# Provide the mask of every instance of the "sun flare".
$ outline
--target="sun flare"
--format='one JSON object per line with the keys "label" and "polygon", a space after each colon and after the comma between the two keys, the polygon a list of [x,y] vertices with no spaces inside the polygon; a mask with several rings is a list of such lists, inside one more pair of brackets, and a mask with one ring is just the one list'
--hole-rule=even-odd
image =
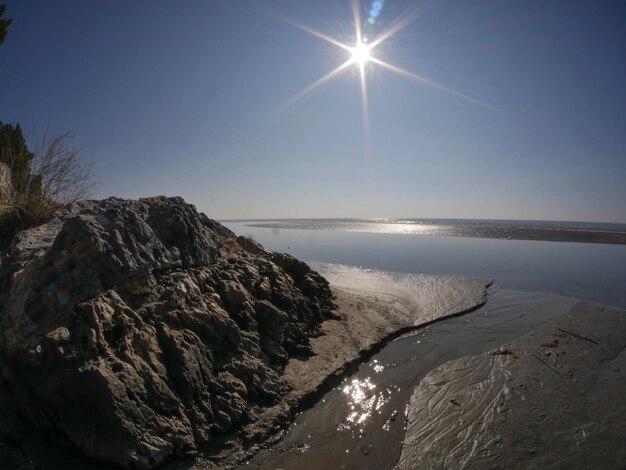
{"label": "sun flare", "polygon": [[367,24],[371,25],[375,23],[382,7],[382,2],[375,0],[370,14],[370,18],[365,22],[361,20],[360,5],[360,0],[351,0],[354,19],[355,46],[351,47],[326,34],[298,21],[277,14],[277,16],[294,26],[344,50],[350,54],[350,58],[294,95],[272,114],[276,116],[314,90],[354,66],[358,68],[358,74],[361,91],[361,97],[364,131],[365,135],[369,136],[369,118],[366,74],[370,73],[365,66],[368,62],[429,88],[452,95],[471,103],[504,115],[511,115],[493,106],[441,84],[421,74],[413,73],[391,64],[381,59],[380,54],[372,55],[372,50],[404,28],[422,14],[427,7],[435,2],[427,1],[416,6],[391,22],[388,28],[375,37],[367,37],[362,28]]}
{"label": "sun flare", "polygon": [[370,55],[371,48],[368,44],[361,43],[356,46],[350,49],[351,57],[352,61],[360,66],[362,66],[373,58]]}

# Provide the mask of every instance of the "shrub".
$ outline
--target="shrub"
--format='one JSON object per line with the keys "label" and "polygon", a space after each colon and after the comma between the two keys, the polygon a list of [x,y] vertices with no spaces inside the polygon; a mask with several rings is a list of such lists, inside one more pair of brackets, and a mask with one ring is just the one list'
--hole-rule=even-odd
{"label": "shrub", "polygon": [[20,231],[47,222],[56,210],[66,205],[87,197],[93,187],[92,171],[93,161],[84,162],[81,157],[79,149],[71,144],[72,135],[66,133],[49,137],[46,133],[29,161],[30,167],[26,177],[17,187],[11,208],[7,209],[0,213],[0,247],[10,242],[13,236]]}

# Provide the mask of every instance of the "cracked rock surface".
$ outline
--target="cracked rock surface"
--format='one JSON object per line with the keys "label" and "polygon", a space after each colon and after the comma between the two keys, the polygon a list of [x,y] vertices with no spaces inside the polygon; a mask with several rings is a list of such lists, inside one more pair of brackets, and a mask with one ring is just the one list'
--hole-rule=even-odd
{"label": "cracked rock surface", "polygon": [[54,436],[54,440],[87,456],[108,461],[126,468],[152,468],[178,457],[190,457],[209,448],[212,453],[231,446],[235,435],[291,391],[281,374],[290,358],[307,358],[311,353],[310,339],[319,335],[321,322],[331,317],[332,297],[328,282],[305,264],[288,255],[268,252],[252,241],[235,235],[179,198],[157,197],[135,201],[112,198],[101,201],[83,201],[59,212],[51,222],[19,234],[3,258],[0,283],[0,435],[14,445],[23,445],[33,434]]}

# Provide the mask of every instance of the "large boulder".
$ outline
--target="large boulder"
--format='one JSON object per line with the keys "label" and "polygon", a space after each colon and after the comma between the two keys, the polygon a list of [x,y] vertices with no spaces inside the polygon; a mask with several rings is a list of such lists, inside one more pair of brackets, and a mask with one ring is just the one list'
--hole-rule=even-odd
{"label": "large boulder", "polygon": [[171,458],[195,455],[199,450],[215,447],[290,391],[280,375],[290,357],[310,354],[309,338],[319,334],[319,326],[330,314],[332,303],[328,282],[307,266],[287,255],[268,252],[249,240],[235,238],[234,234],[179,198],[159,197],[135,201],[118,199],[80,202],[58,212],[50,222],[19,234],[2,260],[0,279],[0,434],[18,444],[34,431],[48,433],[92,457],[108,460],[126,468],[152,468]]}

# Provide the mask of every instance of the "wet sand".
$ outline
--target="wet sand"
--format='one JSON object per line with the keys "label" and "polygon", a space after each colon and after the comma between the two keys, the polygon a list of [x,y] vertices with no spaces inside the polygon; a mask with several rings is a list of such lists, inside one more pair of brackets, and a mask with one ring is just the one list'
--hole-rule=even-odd
{"label": "wet sand", "polygon": [[[478,278],[464,278],[457,276],[436,276],[424,275],[404,277],[400,282],[382,272],[335,265],[332,272],[323,272],[331,284],[337,306],[337,320],[327,320],[322,326],[322,334],[310,342],[315,355],[304,359],[291,359],[286,367],[283,378],[292,390],[281,402],[261,415],[259,421],[251,424],[244,430],[245,440],[249,442],[265,443],[278,441],[284,434],[285,427],[294,418],[296,413],[313,405],[322,395],[335,386],[348,374],[357,369],[360,363],[379,350],[382,345],[400,335],[432,322],[460,314],[477,308],[486,301],[486,289],[490,281]],[[247,452],[251,455],[258,451],[259,446],[254,446]]]}
{"label": "wet sand", "polygon": [[556,295],[513,291],[502,291],[491,288],[488,304],[473,312],[459,317],[441,321],[390,343],[330,391],[312,408],[299,415],[283,439],[272,448],[262,451],[251,460],[248,465],[264,469],[307,469],[322,468],[373,469],[381,470],[393,468],[399,459],[405,434],[405,410],[414,388],[431,370],[449,360],[489,350],[545,323],[550,319],[565,314],[577,300]]}
{"label": "wet sand", "polygon": [[517,340],[489,352],[448,362],[428,374],[415,389],[409,405],[406,437],[397,469],[434,468],[624,468],[626,462],[626,312],[592,303],[579,303],[568,314]]}

